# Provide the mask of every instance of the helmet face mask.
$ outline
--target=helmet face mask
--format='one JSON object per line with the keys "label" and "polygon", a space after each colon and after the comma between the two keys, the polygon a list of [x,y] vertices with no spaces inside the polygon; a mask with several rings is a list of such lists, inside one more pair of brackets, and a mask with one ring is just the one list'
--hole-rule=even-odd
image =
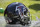
{"label": "helmet face mask", "polygon": [[[24,25],[28,23],[28,20],[30,21],[30,18],[28,14],[28,9],[22,3],[15,4],[16,2],[9,5],[8,6],[6,9],[4,13],[4,16],[6,20],[8,20],[11,19],[12,20],[12,24],[14,24],[15,23],[16,24],[16,22],[18,22],[19,20],[20,24]],[[9,20],[9,23],[11,23]],[[23,23],[25,23],[23,24]],[[15,5],[14,4],[15,4]]]}

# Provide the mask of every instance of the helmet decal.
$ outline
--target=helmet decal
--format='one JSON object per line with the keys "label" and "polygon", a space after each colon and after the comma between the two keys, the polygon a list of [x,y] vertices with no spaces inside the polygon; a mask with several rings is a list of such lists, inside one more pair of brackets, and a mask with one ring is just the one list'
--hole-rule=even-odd
{"label": "helmet decal", "polygon": [[24,15],[24,11],[26,11],[25,7],[23,5],[21,6],[16,6],[16,11],[18,11],[21,18],[22,16],[22,19]]}

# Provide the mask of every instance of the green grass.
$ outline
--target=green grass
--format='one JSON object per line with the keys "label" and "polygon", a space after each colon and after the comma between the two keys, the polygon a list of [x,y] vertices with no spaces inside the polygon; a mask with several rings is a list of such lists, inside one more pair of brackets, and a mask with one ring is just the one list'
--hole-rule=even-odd
{"label": "green grass", "polygon": [[[35,4],[39,4],[40,5],[40,1],[36,1],[28,0],[0,0],[0,8],[4,8],[5,9],[10,3],[17,2],[23,3],[27,8],[29,8],[29,9],[30,11],[31,16],[32,14],[32,20],[36,20],[36,16],[38,16],[39,19],[40,17],[40,10],[34,9],[35,8],[31,8],[28,7],[30,6]],[[38,9],[40,9],[40,6],[39,7]],[[0,14],[2,17],[3,15]],[[36,7],[34,6],[36,8],[38,7]],[[36,10],[37,10],[37,11],[36,12]],[[33,6],[32,6],[32,7],[33,7]]]}

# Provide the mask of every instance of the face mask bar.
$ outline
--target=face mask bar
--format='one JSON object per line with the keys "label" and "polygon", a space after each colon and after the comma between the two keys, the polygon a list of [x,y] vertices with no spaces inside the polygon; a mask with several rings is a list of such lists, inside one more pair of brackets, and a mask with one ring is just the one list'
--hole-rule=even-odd
{"label": "face mask bar", "polygon": [[[29,23],[31,23],[30,12],[31,11],[27,11],[26,16],[24,13],[25,10],[23,10],[23,14],[19,14],[21,15],[20,16],[23,22],[31,24]],[[21,13],[20,10],[18,11]],[[25,9],[25,8],[24,7],[24,9]]]}
{"label": "face mask bar", "polygon": [[25,14],[27,15],[24,15],[24,19],[27,19],[23,21],[26,23],[31,24],[30,12],[29,11]]}

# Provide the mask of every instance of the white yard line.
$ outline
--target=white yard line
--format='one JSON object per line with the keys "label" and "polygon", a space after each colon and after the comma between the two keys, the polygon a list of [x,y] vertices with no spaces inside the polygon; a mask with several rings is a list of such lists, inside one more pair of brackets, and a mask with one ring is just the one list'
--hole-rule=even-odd
{"label": "white yard line", "polygon": [[0,27],[4,27],[6,23],[4,17],[2,16],[0,16]]}

